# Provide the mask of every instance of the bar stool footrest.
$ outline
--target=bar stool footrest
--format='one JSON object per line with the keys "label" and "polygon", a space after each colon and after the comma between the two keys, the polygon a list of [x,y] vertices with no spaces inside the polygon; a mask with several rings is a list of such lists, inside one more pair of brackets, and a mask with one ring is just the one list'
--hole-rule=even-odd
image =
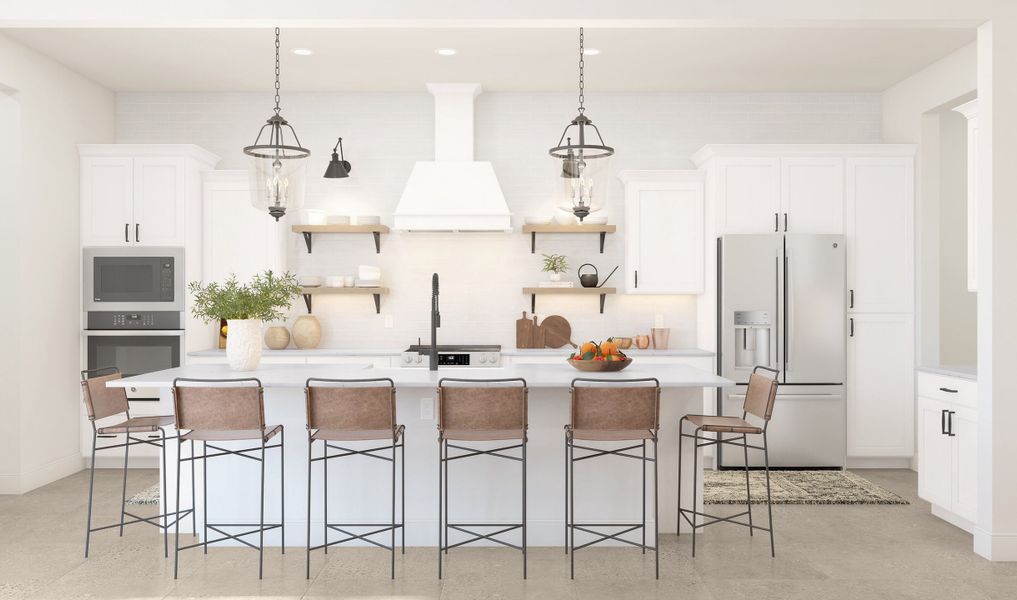
{"label": "bar stool footrest", "polygon": [[[394,547],[369,539],[369,536],[375,535],[402,529],[404,524],[397,523],[393,525],[390,523],[326,523],[325,527],[348,536],[347,538],[330,542],[308,548],[311,551],[360,540],[381,548],[392,551]],[[354,528],[357,527],[376,527],[376,530],[361,534],[357,534],[342,528]]]}
{"label": "bar stool footrest", "polygon": [[[679,512],[689,525],[699,529],[706,526],[723,522],[742,526],[756,530],[766,531],[769,532],[769,528],[766,528],[745,522],[734,520],[738,517],[749,515],[749,511],[745,511],[724,517],[703,512],[689,510],[680,508]],[[686,513],[690,514],[694,514],[699,517],[709,518],[714,520],[693,525]]]}
{"label": "bar stool footrest", "polygon": [[[579,545],[572,547],[573,551],[581,549],[610,540],[612,540],[646,550],[657,551],[656,546],[650,546],[621,538],[620,536],[645,528],[647,526],[642,523],[572,523],[567,526],[572,529],[586,533],[591,535],[598,536],[598,539]],[[613,534],[603,533],[590,528],[625,528]]]}
{"label": "bar stool footrest", "polygon": [[[501,535],[524,527],[525,523],[445,523],[448,528],[470,535],[475,536],[473,538],[451,544],[446,543],[441,550],[446,550],[462,546],[486,539],[491,542],[521,551],[524,551],[523,546],[497,539],[493,536]],[[501,529],[486,534],[471,530],[478,527],[493,527]]]}

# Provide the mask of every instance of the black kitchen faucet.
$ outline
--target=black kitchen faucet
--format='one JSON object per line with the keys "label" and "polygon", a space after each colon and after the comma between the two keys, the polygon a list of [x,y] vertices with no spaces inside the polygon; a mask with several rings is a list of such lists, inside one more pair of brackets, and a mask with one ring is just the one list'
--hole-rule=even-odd
{"label": "black kitchen faucet", "polygon": [[431,318],[431,343],[429,353],[429,369],[435,372],[438,368],[437,328],[440,327],[440,317],[438,300],[439,298],[439,276],[435,272],[432,276]]}

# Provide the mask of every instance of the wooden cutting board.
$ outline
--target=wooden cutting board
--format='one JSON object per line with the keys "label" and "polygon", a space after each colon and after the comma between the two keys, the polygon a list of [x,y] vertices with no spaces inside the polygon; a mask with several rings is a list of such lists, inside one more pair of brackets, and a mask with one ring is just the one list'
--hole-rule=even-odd
{"label": "wooden cutting board", "polygon": [[[521,349],[534,348],[534,335],[535,321],[528,318],[526,311],[522,311],[522,318],[516,320],[516,347]],[[540,347],[544,347],[542,343]]]}
{"label": "wooden cutting board", "polygon": [[563,316],[554,315],[544,319],[540,326],[543,331],[545,346],[551,348],[560,348],[566,345],[571,345],[574,349],[576,346],[571,340],[571,325]]}
{"label": "wooden cutting board", "polygon": [[534,314],[532,323],[533,331],[532,344],[529,348],[540,349],[545,348],[545,335],[544,328],[537,323],[537,316]]}

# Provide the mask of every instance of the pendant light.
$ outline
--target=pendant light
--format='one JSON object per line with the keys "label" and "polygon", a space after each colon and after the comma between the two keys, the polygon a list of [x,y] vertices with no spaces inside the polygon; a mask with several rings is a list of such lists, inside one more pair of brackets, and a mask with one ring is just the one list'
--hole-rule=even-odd
{"label": "pendant light", "polygon": [[[594,179],[600,179],[600,175],[606,170],[606,159],[614,154],[614,149],[605,144],[599,130],[585,114],[584,95],[585,82],[584,77],[584,29],[579,29],[579,114],[567,125],[560,138],[557,146],[548,150],[551,156],[561,161],[560,175],[563,183],[563,201],[560,208],[571,211],[581,221],[592,212],[600,208],[593,202],[600,199],[594,196]],[[588,139],[589,128],[596,137]]]}
{"label": "pendant light", "polygon": [[332,152],[331,159],[324,175],[325,178],[344,178],[348,177],[351,170],[351,164],[345,160],[342,154],[342,138],[340,137]]}
{"label": "pendant light", "polygon": [[[275,104],[274,113],[261,128],[254,144],[243,149],[244,153],[250,157],[252,162],[252,205],[261,210],[267,210],[277,221],[290,209],[299,208],[303,203],[306,158],[310,156],[310,151],[302,147],[294,129],[280,113],[280,29],[275,27]],[[268,128],[268,138],[262,143],[262,136]]]}

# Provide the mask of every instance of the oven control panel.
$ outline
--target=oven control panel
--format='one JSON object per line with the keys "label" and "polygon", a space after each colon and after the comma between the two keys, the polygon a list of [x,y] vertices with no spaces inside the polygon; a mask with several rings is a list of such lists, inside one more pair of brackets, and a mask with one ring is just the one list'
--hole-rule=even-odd
{"label": "oven control panel", "polygon": [[169,330],[181,328],[181,313],[177,311],[88,311],[86,318],[86,329],[91,330]]}

